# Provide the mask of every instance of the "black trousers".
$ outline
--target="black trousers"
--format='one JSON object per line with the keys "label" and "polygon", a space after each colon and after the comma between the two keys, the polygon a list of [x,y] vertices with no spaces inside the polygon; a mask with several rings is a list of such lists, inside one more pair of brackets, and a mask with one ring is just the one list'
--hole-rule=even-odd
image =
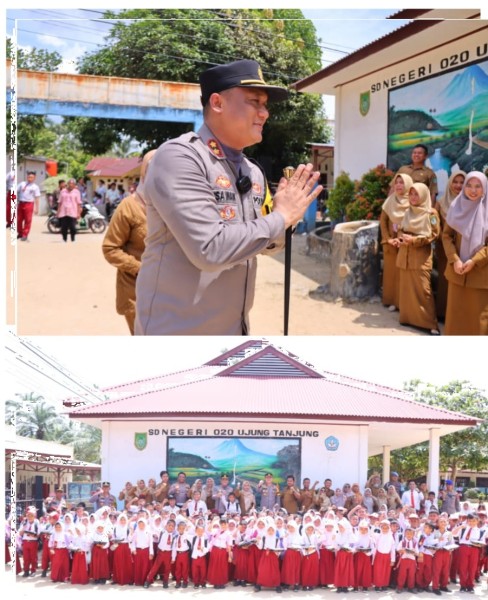
{"label": "black trousers", "polygon": [[72,241],[76,240],[75,239],[76,229],[76,219],[72,217],[68,216],[63,216],[65,217],[60,217],[61,232],[64,241],[67,241],[68,237],[68,230]]}

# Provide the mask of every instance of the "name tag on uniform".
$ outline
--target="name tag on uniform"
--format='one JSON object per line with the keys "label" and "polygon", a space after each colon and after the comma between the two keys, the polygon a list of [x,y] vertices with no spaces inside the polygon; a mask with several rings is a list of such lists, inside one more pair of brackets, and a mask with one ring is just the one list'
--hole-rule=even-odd
{"label": "name tag on uniform", "polygon": [[218,204],[226,204],[231,203],[236,204],[236,192],[229,190],[214,190],[214,195],[215,199]]}

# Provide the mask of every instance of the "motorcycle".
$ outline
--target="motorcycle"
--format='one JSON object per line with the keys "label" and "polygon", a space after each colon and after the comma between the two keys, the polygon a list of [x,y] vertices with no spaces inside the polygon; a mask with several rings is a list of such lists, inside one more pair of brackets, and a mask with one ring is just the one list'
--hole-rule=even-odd
{"label": "motorcycle", "polygon": [[[90,230],[94,233],[102,233],[105,231],[107,224],[103,215],[99,211],[97,207],[87,202],[83,202],[81,215],[77,222],[76,227],[76,231],[85,231]],[[56,210],[52,209],[47,220],[47,227],[50,233],[60,233],[61,231],[60,221],[56,214]]]}

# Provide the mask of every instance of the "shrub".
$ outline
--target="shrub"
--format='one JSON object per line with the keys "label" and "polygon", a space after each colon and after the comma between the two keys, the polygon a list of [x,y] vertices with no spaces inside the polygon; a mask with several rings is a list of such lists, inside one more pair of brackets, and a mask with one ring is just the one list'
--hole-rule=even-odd
{"label": "shrub", "polygon": [[352,201],[354,197],[354,192],[355,186],[354,182],[350,179],[349,174],[345,172],[341,172],[339,176],[335,179],[334,188],[330,191],[327,203],[328,213],[332,221],[343,221],[346,215],[346,208]]}
{"label": "shrub", "polygon": [[383,202],[387,198],[394,173],[384,165],[380,164],[363,175],[360,181],[356,182],[355,195],[355,199],[346,206],[346,216],[348,221],[363,220],[372,220],[379,219]]}

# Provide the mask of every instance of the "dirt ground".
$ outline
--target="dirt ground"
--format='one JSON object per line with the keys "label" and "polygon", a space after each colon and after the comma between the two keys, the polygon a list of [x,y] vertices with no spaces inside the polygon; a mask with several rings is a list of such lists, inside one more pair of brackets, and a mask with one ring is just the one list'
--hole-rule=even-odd
{"label": "dirt ground", "polygon": [[[78,233],[75,243],[64,243],[59,235],[48,233],[45,216],[35,216],[28,242],[12,242],[7,229],[7,325],[16,326],[15,332],[20,336],[43,335],[128,335],[124,318],[115,312],[115,269],[105,261],[101,249],[103,235],[86,232]],[[323,262],[305,254],[305,235],[295,235],[293,239],[289,335],[426,335],[414,329],[398,325],[398,312],[391,313],[378,302],[346,304],[341,301],[329,302],[309,294],[326,281],[326,272]],[[283,335],[283,304],[284,252],[275,256],[259,256],[255,303],[251,313],[251,334],[257,336]]]}

